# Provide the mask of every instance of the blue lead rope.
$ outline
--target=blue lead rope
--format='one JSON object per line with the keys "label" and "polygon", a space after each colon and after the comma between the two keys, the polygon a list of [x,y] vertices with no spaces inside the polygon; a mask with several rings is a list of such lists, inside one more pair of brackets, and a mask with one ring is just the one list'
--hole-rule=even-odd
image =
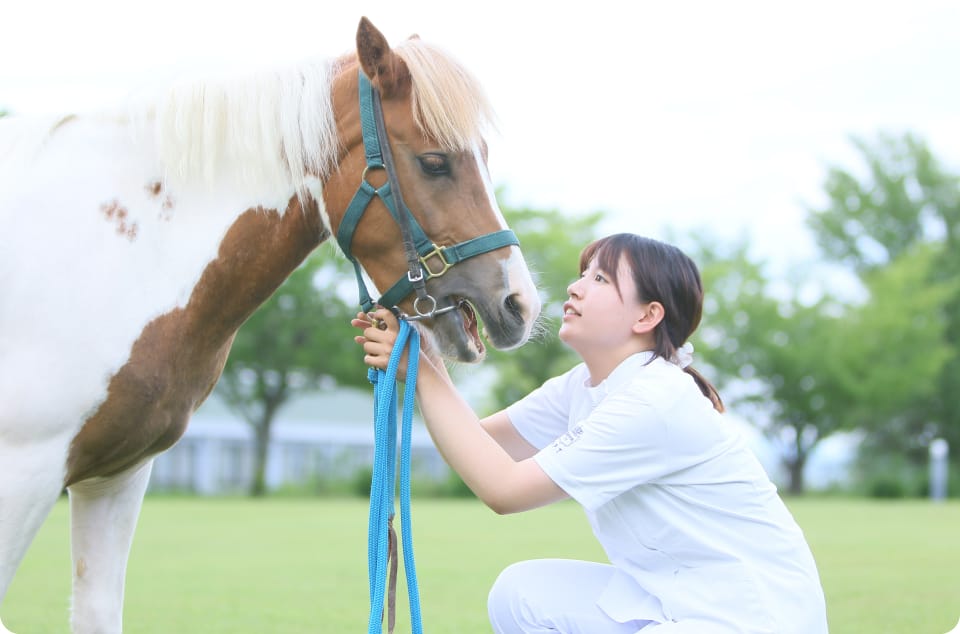
{"label": "blue lead rope", "polygon": [[367,634],[382,634],[389,559],[390,521],[394,513],[394,498],[397,448],[397,369],[405,347],[410,344],[403,402],[400,459],[400,492],[402,548],[413,634],[422,634],[419,594],[413,552],[410,513],[410,473],[412,422],[420,346],[419,332],[405,321],[401,321],[399,333],[386,370],[369,368],[368,377],[374,387],[375,443],[372,480],[371,485],[368,542],[368,568],[370,591],[370,611]]}

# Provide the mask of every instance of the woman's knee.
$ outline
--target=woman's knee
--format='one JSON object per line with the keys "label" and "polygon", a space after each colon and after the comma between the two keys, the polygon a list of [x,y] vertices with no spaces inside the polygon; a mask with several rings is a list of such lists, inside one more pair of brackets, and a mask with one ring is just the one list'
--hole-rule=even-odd
{"label": "woman's knee", "polygon": [[507,608],[518,601],[523,587],[527,585],[529,575],[527,571],[531,567],[528,562],[519,562],[510,565],[499,574],[491,588],[488,595],[488,606],[492,611],[495,607],[499,610]]}
{"label": "woman's knee", "polygon": [[494,632],[501,634],[564,632],[577,633],[617,632],[634,634],[646,623],[641,621],[619,622],[608,616],[598,605],[598,599],[609,583],[614,570],[610,564],[560,559],[541,559],[520,562],[510,565],[499,574],[488,595],[488,613]]}
{"label": "woman's knee", "polygon": [[510,565],[499,574],[488,594],[488,616],[495,632],[500,633],[526,631],[535,618],[531,604],[531,592],[535,592],[538,587],[542,585],[542,571],[538,572],[539,567],[535,561],[522,561]]}

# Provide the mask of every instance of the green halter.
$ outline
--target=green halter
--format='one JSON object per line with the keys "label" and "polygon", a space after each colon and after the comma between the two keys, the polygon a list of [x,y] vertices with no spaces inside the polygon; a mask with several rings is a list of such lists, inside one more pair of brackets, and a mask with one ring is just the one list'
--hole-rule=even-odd
{"label": "green halter", "polygon": [[[390,287],[376,303],[393,309],[412,292],[416,292],[414,303],[415,315],[403,315],[405,319],[415,320],[427,318],[457,309],[457,304],[438,309],[436,299],[426,292],[425,281],[443,275],[451,266],[471,257],[507,246],[520,246],[514,231],[507,229],[487,234],[450,246],[437,246],[427,236],[402,199],[386,131],[379,94],[361,70],[359,76],[359,104],[366,163],[359,187],[348,206],[337,232],[337,240],[343,253],[354,265],[359,291],[359,303],[364,311],[369,311],[375,305],[362,277],[360,264],[352,254],[351,247],[353,236],[364,212],[373,198],[379,196],[399,226],[401,231],[408,268],[407,274]],[[389,180],[380,188],[374,188],[366,179],[367,172],[377,169],[385,169]],[[434,270],[427,262],[433,258],[439,258],[441,265]]]}

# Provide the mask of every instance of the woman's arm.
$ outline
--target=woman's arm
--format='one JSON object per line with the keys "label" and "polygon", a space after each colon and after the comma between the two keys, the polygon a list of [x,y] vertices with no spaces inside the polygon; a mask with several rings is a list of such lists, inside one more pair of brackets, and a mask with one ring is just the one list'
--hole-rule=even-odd
{"label": "woman's arm", "polygon": [[[477,496],[495,512],[505,514],[532,509],[568,497],[532,459],[533,449],[513,428],[504,411],[489,417],[486,422],[489,432],[480,423],[477,416],[452,384],[444,368],[440,368],[426,354],[421,353],[416,390],[422,414],[432,438],[442,456]],[[374,327],[366,315],[360,314],[350,323],[364,332],[354,339],[363,346],[365,364],[386,370],[398,328],[397,320],[389,310],[379,309],[372,315],[387,325],[385,330]],[[398,376],[405,377],[405,366],[398,371]],[[512,455],[524,457],[517,462]]]}
{"label": "woman's arm", "polygon": [[[516,462],[531,457],[537,453],[537,449],[532,445],[517,431],[505,410],[501,410],[480,420],[480,424],[486,431]],[[441,376],[453,385],[445,363],[441,357],[433,353],[424,337],[421,337],[421,349]]]}
{"label": "woman's arm", "polygon": [[532,445],[517,431],[505,410],[501,410],[479,421],[481,425],[485,430],[515,461],[520,461],[531,457],[537,453],[537,449]]}

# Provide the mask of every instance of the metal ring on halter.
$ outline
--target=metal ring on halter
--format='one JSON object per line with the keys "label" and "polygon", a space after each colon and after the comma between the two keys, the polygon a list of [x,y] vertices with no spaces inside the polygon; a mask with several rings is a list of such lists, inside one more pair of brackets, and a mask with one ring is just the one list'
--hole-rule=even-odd
{"label": "metal ring on halter", "polygon": [[[428,295],[424,298],[416,298],[414,301],[414,307],[417,312],[417,315],[410,315],[400,311],[398,307],[394,307],[394,311],[399,319],[407,321],[418,321],[447,313],[458,309],[463,302],[463,300],[455,304],[439,309],[436,308],[436,301],[433,297]],[[418,302],[422,299],[428,299],[433,300],[433,309],[428,312],[423,312],[418,309]]]}
{"label": "metal ring on halter", "polygon": [[376,190],[379,189],[368,182],[366,178],[368,173],[371,169],[378,170],[386,170],[386,167],[383,165],[367,165],[364,169],[361,175],[361,182],[365,182]]}
{"label": "metal ring on halter", "polygon": [[[437,307],[437,303],[435,298],[430,295],[416,297],[413,302],[413,307],[419,317],[423,318],[432,316],[436,313]],[[430,304],[431,304],[429,310],[425,311],[421,310],[420,303],[424,300],[429,300]]]}

